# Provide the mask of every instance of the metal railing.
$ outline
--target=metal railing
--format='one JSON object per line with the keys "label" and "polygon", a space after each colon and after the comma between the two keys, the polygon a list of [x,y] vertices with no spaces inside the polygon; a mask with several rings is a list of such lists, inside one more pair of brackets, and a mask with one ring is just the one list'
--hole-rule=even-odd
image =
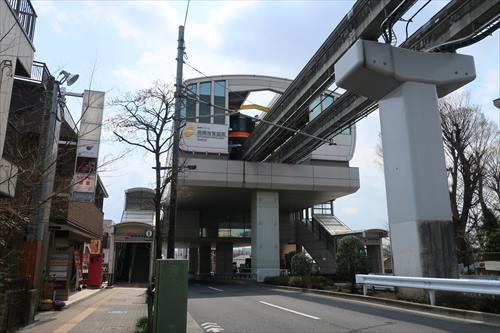
{"label": "metal railing", "polygon": [[322,224],[317,221],[313,218],[307,218],[297,221],[304,224],[318,240],[323,241],[325,245],[327,250],[329,250],[335,257],[337,248],[336,245],[336,237],[330,234]]}
{"label": "metal railing", "polygon": [[386,286],[410,288],[423,289],[428,292],[431,305],[435,305],[435,290],[482,294],[500,295],[500,281],[496,280],[447,279],[443,278],[410,277],[404,276],[367,275],[356,274],[356,283],[363,285],[363,293],[366,297],[368,286]]}
{"label": "metal railing", "polygon": [[30,78],[35,81],[41,82],[45,82],[51,75],[49,70],[45,63],[36,61],[33,61],[31,74]]}
{"label": "metal railing", "polygon": [[16,15],[18,21],[21,26],[29,39],[32,43],[34,37],[35,25],[37,16],[35,11],[32,5],[30,0],[6,0],[6,1]]}

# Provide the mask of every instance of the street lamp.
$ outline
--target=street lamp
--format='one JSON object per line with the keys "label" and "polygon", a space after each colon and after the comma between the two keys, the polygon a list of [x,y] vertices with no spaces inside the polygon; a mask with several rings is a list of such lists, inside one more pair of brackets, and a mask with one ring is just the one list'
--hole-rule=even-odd
{"label": "street lamp", "polygon": [[493,100],[493,104],[498,108],[500,109],[500,98],[496,98],[498,99]]}
{"label": "street lamp", "polygon": [[59,76],[63,76],[61,80],[59,82],[62,86],[65,82],[67,86],[71,86],[72,85],[78,80],[79,76],[78,74],[72,74],[64,70],[62,70],[59,75]]}

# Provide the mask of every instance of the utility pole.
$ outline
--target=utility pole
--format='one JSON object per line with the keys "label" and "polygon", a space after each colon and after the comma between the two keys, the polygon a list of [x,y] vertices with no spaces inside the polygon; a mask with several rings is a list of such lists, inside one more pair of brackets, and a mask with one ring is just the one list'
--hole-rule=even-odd
{"label": "utility pole", "polygon": [[175,110],[173,123],[173,127],[172,164],[170,186],[170,198],[168,214],[168,227],[167,250],[167,258],[175,258],[175,229],[177,206],[177,185],[179,166],[179,152],[180,130],[180,115],[182,92],[183,70],[184,46],[184,26],[179,26],[178,37],[177,70],[175,96]]}
{"label": "utility pole", "polygon": [[56,167],[55,162],[57,158],[57,149],[53,149],[59,137],[60,123],[58,120],[58,108],[59,82],[51,78],[52,88],[50,109],[44,121],[46,121],[47,127],[42,132],[40,150],[42,162],[41,165],[42,174],[41,181],[41,186],[39,194],[39,200],[40,206],[38,209],[36,231],[36,240],[41,243],[40,252],[38,258],[35,286],[41,294],[46,275],[47,261],[49,245],[49,222],[51,206],[51,195],[53,191],[55,172]]}

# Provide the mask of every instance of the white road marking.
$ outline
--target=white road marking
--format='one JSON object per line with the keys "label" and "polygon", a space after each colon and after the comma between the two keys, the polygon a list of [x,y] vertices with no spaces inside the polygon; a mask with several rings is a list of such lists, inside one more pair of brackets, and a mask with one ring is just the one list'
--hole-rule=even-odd
{"label": "white road marking", "polygon": [[218,333],[223,331],[225,330],[216,323],[210,322],[205,322],[207,323],[202,323],[201,325],[206,332],[213,333]]}
{"label": "white road marking", "polygon": [[208,288],[216,291],[223,292],[223,290],[213,287],[211,287],[209,286]]}
{"label": "white road marking", "polygon": [[320,318],[293,310],[276,305],[262,301],[260,301],[258,302],[272,307],[273,307],[286,311],[296,314],[313,319],[318,320],[320,320]]}

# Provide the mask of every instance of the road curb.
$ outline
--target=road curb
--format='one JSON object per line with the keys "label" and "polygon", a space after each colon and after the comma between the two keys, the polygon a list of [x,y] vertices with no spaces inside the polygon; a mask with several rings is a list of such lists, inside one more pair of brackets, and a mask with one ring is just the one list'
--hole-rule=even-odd
{"label": "road curb", "polygon": [[300,291],[306,293],[310,293],[329,296],[351,300],[355,300],[367,303],[371,303],[390,306],[395,306],[401,309],[420,311],[424,311],[433,314],[446,316],[461,319],[483,322],[490,325],[500,326],[500,315],[496,314],[483,312],[436,306],[425,304],[415,303],[407,301],[387,299],[378,297],[350,294],[332,291],[313,289],[301,288],[267,284],[259,284],[260,286],[286,290]]}
{"label": "road curb", "polygon": [[82,302],[83,301],[88,299],[99,294],[103,291],[111,288],[100,288],[99,290],[94,293],[90,294],[75,301],[65,306],[64,306],[62,310],[67,309]]}
{"label": "road curb", "polygon": [[192,317],[188,311],[187,313],[187,326],[186,333],[203,333],[204,331],[201,327]]}

